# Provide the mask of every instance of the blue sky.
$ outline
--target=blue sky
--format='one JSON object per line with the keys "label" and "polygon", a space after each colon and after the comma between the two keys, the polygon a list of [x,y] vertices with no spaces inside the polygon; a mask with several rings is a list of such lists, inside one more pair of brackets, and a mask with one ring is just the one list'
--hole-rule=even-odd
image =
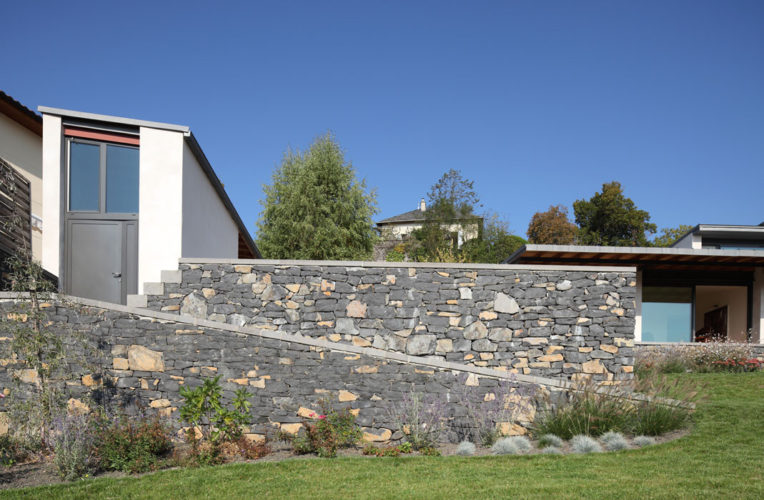
{"label": "blue sky", "polygon": [[484,207],[498,213],[516,234],[524,235],[532,213],[594,195],[605,181],[620,180],[626,192],[661,227],[703,223],[759,224],[764,215],[764,1],[613,1],[253,2],[142,1],[124,2],[47,2],[7,0],[2,7],[3,33],[0,43],[0,88],[33,109],[41,105],[190,125],[248,227],[254,234],[263,189],[287,147],[304,148],[317,136],[332,129],[360,176],[377,189],[380,212],[375,220],[413,209],[441,174],[453,167],[474,181]]}

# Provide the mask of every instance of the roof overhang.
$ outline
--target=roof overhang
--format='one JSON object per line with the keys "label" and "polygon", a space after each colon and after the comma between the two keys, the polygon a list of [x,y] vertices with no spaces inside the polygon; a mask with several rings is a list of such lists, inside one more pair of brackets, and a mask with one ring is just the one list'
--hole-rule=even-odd
{"label": "roof overhang", "polygon": [[643,269],[690,270],[730,270],[745,271],[752,270],[756,267],[764,267],[764,250],[734,250],[634,247],[616,247],[561,245],[535,245],[530,244],[522,247],[503,262],[512,264],[583,265],[599,266],[604,265],[633,266]]}
{"label": "roof overhang", "polygon": [[0,113],[4,114],[24,127],[41,137],[42,135],[42,118],[33,111],[23,105],[0,90]]}

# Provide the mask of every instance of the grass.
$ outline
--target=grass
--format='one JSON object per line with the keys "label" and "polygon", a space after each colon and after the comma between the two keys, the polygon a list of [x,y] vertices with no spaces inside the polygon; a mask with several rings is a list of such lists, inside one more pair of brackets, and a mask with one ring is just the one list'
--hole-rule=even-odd
{"label": "grass", "polygon": [[764,498],[764,469],[761,464],[764,448],[764,372],[739,374],[679,374],[671,377],[686,377],[708,384],[709,397],[699,405],[692,433],[687,437],[668,443],[637,450],[579,456],[536,455],[532,456],[436,457],[302,459],[271,463],[240,464],[210,468],[163,471],[138,478],[99,478],[70,484],[3,492],[0,496],[10,498],[324,498],[492,498],[516,496],[524,498],[610,498],[614,496],[645,498]]}

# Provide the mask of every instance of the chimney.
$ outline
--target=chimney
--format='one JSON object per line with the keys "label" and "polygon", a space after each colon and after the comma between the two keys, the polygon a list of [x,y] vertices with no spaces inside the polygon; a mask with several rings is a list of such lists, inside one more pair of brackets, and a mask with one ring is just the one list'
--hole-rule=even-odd
{"label": "chimney", "polygon": [[426,204],[424,198],[421,198],[420,202],[419,203],[419,211],[423,212],[426,211]]}

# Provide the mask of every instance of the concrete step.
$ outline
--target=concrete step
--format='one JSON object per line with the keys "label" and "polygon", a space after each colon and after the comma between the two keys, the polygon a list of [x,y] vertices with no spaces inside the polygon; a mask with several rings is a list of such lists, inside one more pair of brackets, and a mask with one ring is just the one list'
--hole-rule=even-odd
{"label": "concrete step", "polygon": [[127,294],[127,306],[132,307],[147,308],[147,296],[140,294]]}

